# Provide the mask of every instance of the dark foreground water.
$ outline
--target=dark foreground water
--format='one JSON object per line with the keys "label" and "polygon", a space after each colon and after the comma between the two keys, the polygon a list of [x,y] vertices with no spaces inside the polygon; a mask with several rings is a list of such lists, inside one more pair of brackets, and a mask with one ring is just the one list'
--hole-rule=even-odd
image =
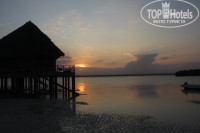
{"label": "dark foreground water", "polygon": [[[121,76],[119,77],[78,77],[76,80],[76,87],[82,95],[76,98],[76,110],[77,114],[75,119],[77,123],[81,126],[86,126],[83,130],[86,129],[91,129],[87,126],[89,126],[95,127],[92,129],[99,129],[96,131],[101,131],[101,128],[105,129],[105,124],[109,127],[108,132],[111,127],[114,129],[119,126],[125,128],[129,127],[127,131],[151,132],[163,132],[168,130],[177,132],[189,132],[191,127],[194,130],[190,132],[200,132],[196,127],[200,127],[200,93],[196,92],[182,92],[180,85],[186,81],[190,83],[200,83],[200,77],[186,77],[164,76]],[[70,127],[69,123],[65,123],[66,125],[66,129]],[[103,122],[104,128],[100,127]],[[115,125],[112,127],[112,123]],[[134,130],[130,130],[133,128]]]}
{"label": "dark foreground water", "polygon": [[51,133],[77,133],[81,132],[91,133],[95,132],[122,133],[196,133],[200,133],[200,91],[192,92],[182,92],[180,85],[186,81],[190,83],[196,83],[200,84],[200,77],[186,77],[164,76],[122,76],[120,77],[80,77],[76,78],[76,88],[81,95],[75,99],[62,100],[62,92],[58,95],[60,99],[30,99],[22,98],[14,99],[2,98],[0,101],[0,133],[28,133],[46,132]]}

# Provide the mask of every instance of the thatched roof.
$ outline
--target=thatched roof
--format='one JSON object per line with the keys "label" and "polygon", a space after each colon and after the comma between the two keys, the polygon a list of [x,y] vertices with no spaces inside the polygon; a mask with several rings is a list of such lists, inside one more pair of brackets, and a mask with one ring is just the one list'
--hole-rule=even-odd
{"label": "thatched roof", "polygon": [[39,58],[43,58],[41,57],[48,58],[59,58],[60,56],[64,56],[64,53],[56,46],[54,44],[43,32],[41,32],[39,28],[30,21],[17,29],[1,39],[0,40],[0,58],[20,58],[24,57]]}

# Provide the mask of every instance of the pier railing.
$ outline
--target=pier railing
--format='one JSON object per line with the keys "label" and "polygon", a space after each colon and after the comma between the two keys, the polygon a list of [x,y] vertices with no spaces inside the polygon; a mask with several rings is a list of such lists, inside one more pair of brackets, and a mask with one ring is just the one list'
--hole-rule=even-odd
{"label": "pier railing", "polygon": [[56,72],[67,72],[74,73],[75,71],[75,65],[56,65]]}

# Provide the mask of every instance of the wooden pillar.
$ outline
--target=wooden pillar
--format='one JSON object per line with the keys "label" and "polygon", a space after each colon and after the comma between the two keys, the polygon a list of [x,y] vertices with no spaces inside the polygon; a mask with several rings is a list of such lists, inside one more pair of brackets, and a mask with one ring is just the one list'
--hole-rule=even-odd
{"label": "wooden pillar", "polygon": [[3,77],[2,76],[0,80],[1,84],[0,89],[0,94],[3,95]]}
{"label": "wooden pillar", "polygon": [[41,90],[40,82],[40,78],[39,76],[37,80],[38,82],[37,86],[38,84],[38,95],[41,95],[39,93]]}
{"label": "wooden pillar", "polygon": [[46,86],[45,78],[43,76],[42,78],[42,85],[43,83],[42,87],[43,85],[42,90],[44,96],[46,92],[46,90],[45,92]]}
{"label": "wooden pillar", "polygon": [[64,100],[65,96],[64,98],[65,89],[65,85],[64,80],[64,76],[62,76],[62,81],[63,91],[62,89],[63,97]]}
{"label": "wooden pillar", "polygon": [[11,88],[13,91],[15,84],[15,80],[12,76],[11,78]]}
{"label": "wooden pillar", "polygon": [[53,89],[53,78],[51,77],[49,77],[49,88],[50,98],[53,98],[52,94],[54,93],[52,93]]}
{"label": "wooden pillar", "polygon": [[27,77],[24,77],[24,93],[27,94],[28,93],[28,89],[27,84],[28,86],[27,81]]}
{"label": "wooden pillar", "polygon": [[19,90],[19,86],[18,83],[19,85],[18,81],[19,82],[17,77],[15,77],[15,84],[16,84],[15,88],[16,94],[17,94]]}
{"label": "wooden pillar", "polygon": [[12,77],[11,80],[11,89],[12,93],[16,94],[16,86],[17,82],[16,84],[16,78]]}
{"label": "wooden pillar", "polygon": [[70,97],[70,75],[68,73],[67,78],[67,85],[68,95],[67,95],[69,99]]}
{"label": "wooden pillar", "polygon": [[34,95],[38,95],[38,77],[34,77]]}
{"label": "wooden pillar", "polygon": [[72,93],[73,97],[75,97],[75,93],[76,95],[75,90],[75,73],[73,73],[72,76]]}
{"label": "wooden pillar", "polygon": [[45,89],[45,93],[46,91],[46,89],[48,85],[47,86],[47,81],[44,76]]}
{"label": "wooden pillar", "polygon": [[16,80],[17,80],[16,83],[16,92],[18,95],[22,95],[24,92],[24,78],[20,77],[17,77]]}
{"label": "wooden pillar", "polygon": [[65,87],[65,95],[67,100],[69,97],[68,92],[69,94],[69,90],[67,84],[68,86],[67,81],[68,81],[67,76],[64,77]]}
{"label": "wooden pillar", "polygon": [[54,79],[55,83],[54,81],[55,88],[55,92],[54,90],[55,94],[55,99],[57,99],[57,76],[55,76]]}
{"label": "wooden pillar", "polygon": [[4,92],[4,96],[7,92],[8,87],[7,84],[8,86],[7,82],[7,78],[5,76],[4,81],[4,90],[3,94]]}
{"label": "wooden pillar", "polygon": [[32,88],[33,90],[32,84],[33,86],[32,81],[32,77],[29,77],[29,94],[31,94],[32,96],[33,91]]}

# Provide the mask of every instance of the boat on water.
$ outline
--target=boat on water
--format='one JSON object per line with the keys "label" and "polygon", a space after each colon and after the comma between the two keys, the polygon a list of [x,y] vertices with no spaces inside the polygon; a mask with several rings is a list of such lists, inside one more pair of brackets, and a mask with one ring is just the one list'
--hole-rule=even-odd
{"label": "boat on water", "polygon": [[200,84],[188,84],[186,81],[185,83],[180,86],[182,87],[186,90],[200,90]]}

